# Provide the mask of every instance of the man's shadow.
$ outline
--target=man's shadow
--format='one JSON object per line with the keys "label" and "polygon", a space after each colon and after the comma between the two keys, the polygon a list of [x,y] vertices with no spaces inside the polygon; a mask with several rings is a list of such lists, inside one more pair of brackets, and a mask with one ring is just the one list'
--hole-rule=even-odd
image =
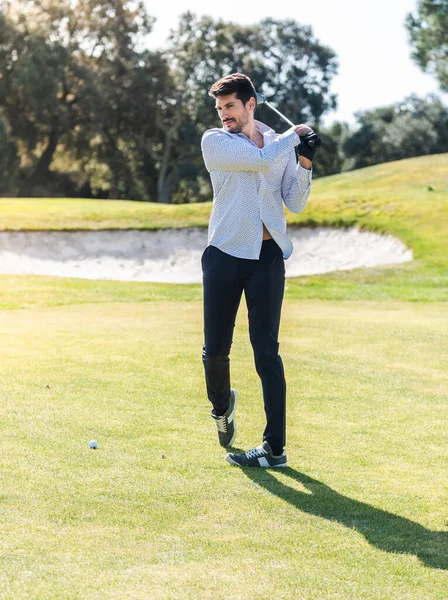
{"label": "man's shadow", "polygon": [[303,512],[338,522],[361,533],[369,543],[377,548],[388,552],[414,555],[426,566],[438,569],[448,569],[448,531],[432,531],[415,522],[342,495],[323,483],[289,467],[280,469],[278,471],[303,485],[309,492],[299,491],[281,482],[268,470],[248,467],[241,470],[249,479]]}

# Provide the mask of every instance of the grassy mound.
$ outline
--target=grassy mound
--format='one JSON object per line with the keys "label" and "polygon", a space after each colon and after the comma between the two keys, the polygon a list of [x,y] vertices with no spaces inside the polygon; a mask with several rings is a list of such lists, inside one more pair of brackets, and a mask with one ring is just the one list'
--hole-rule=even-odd
{"label": "grassy mound", "polygon": [[[319,179],[313,182],[312,194],[304,212],[299,215],[288,214],[288,224],[307,225],[348,226],[353,225],[375,231],[392,233],[414,249],[417,258],[426,257],[437,249],[438,259],[445,253],[440,247],[446,236],[448,221],[448,154],[414,158],[393,162]],[[0,199],[0,230],[53,230],[148,229],[207,226],[211,209],[211,202],[197,204],[171,205],[125,201],[32,198],[34,199]]]}
{"label": "grassy mound", "polygon": [[[316,180],[306,210],[297,216],[287,212],[288,224],[300,226],[356,226],[362,229],[393,234],[414,251],[414,262],[397,266],[343,271],[321,276],[304,277],[288,280],[287,298],[349,299],[394,299],[420,301],[442,301],[448,297],[448,153],[398,161]],[[68,199],[0,199],[0,230],[50,230],[145,229],[198,226],[207,227],[212,203],[181,205],[163,205],[124,201],[107,201]],[[184,299],[200,297],[200,286],[187,286],[174,290],[172,285],[110,282],[79,282],[69,289],[77,289],[77,300],[84,291],[88,298],[95,300],[96,295],[111,297],[115,301],[131,294],[134,300],[163,299],[174,296]],[[8,278],[9,297],[2,295],[0,301],[11,305],[27,296],[32,303],[39,296],[43,303],[52,302],[59,295],[67,300],[66,283],[48,278]],[[44,279],[48,286],[48,299],[45,289]]]}

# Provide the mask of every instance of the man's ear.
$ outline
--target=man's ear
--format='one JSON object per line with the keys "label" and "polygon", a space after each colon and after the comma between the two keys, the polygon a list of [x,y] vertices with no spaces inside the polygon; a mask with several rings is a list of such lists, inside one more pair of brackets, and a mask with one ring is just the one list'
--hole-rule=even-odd
{"label": "man's ear", "polygon": [[256,107],[256,102],[254,97],[250,97],[247,103],[246,104],[246,108],[250,110],[254,111]]}

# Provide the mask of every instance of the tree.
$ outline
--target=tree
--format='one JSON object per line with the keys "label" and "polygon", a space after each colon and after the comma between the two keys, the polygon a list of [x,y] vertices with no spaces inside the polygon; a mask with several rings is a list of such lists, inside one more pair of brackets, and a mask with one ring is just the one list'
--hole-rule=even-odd
{"label": "tree", "polygon": [[406,26],[409,33],[411,45],[413,49],[412,57],[424,71],[435,74],[443,91],[448,91],[448,0],[419,0],[416,15],[408,14],[406,21]]}
{"label": "tree", "polygon": [[104,56],[96,65],[94,90],[91,97],[90,120],[72,131],[67,142],[67,151],[79,164],[82,172],[95,178],[95,172],[101,172],[100,187],[108,189],[108,197],[158,201],[157,185],[160,178],[160,163],[164,151],[162,131],[173,111],[170,101],[172,95],[170,91],[171,84],[167,65],[158,53],[128,51],[112,61]]}
{"label": "tree", "polygon": [[132,46],[151,30],[152,21],[146,13],[142,3],[123,0],[36,0],[32,2],[25,0],[0,0],[0,7],[3,11],[0,26],[0,45],[2,62],[0,66],[0,100],[11,128],[11,133],[20,146],[26,175],[19,191],[19,195],[31,195],[37,185],[49,177],[49,171],[58,145],[66,142],[69,135],[85,128],[91,132],[98,116],[96,79],[101,61],[118,61],[122,55],[132,51]]}
{"label": "tree", "polygon": [[448,151],[448,109],[434,94],[422,99],[412,95],[399,103],[363,112],[357,114],[357,129],[344,141],[343,148],[346,158],[351,159],[351,167],[355,169],[375,164],[416,156],[446,152]]}
{"label": "tree", "polygon": [[315,159],[313,163],[313,178],[317,178],[339,173],[343,170],[345,159],[343,148],[344,141],[350,134],[348,123],[334,122],[331,126],[319,128],[318,132],[322,142]]}
{"label": "tree", "polygon": [[[334,52],[315,39],[310,27],[300,25],[293,20],[279,21],[266,19],[255,25],[245,26],[205,17],[198,17],[188,12],[181,16],[178,28],[172,32],[167,50],[164,55],[170,67],[177,90],[175,99],[176,117],[169,125],[165,133],[170,149],[165,156],[166,168],[170,170],[185,196],[194,196],[209,189],[202,183],[208,179],[199,150],[201,136],[204,131],[218,123],[213,101],[207,94],[212,83],[224,75],[234,72],[243,72],[250,76],[256,88],[270,99],[296,123],[307,121],[318,127],[322,114],[336,106],[335,96],[330,93],[330,83],[337,70],[337,64]],[[259,107],[257,115],[274,129],[285,129],[284,123],[265,107]],[[210,192],[202,198],[210,198]]]}
{"label": "tree", "polygon": [[[314,39],[311,29],[290,21],[267,19],[256,25],[246,27],[205,17],[199,19],[190,13],[184,14],[165,52],[144,50],[144,38],[151,32],[152,21],[140,0],[0,0],[0,106],[3,110],[9,141],[16,144],[21,161],[21,182],[19,194],[28,196],[47,189],[50,181],[58,176],[65,187],[72,179],[70,193],[77,193],[76,188],[89,190],[112,197],[167,202],[195,201],[210,198],[210,184],[201,156],[200,141],[203,131],[217,123],[213,100],[207,95],[211,84],[221,76],[234,71],[242,71],[250,75],[257,89],[271,99],[296,122],[308,121],[317,127],[324,112],[335,106],[335,98],[328,88],[337,68],[334,53]],[[276,129],[285,125],[271,112],[260,106],[260,118]],[[322,163],[332,173],[340,157],[329,154]]]}

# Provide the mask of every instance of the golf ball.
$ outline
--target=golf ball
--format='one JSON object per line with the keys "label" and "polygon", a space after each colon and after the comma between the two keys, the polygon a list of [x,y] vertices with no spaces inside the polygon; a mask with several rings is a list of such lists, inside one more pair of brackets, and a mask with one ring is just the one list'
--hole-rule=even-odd
{"label": "golf ball", "polygon": [[98,445],[96,441],[94,440],[93,440],[89,442],[89,447],[92,449],[96,449]]}

